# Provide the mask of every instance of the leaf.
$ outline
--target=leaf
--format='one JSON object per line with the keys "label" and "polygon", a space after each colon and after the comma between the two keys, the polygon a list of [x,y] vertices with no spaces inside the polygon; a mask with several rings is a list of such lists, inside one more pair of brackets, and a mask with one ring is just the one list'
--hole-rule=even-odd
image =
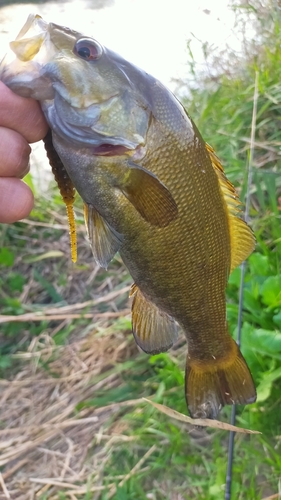
{"label": "leaf", "polygon": [[244,304],[243,304],[245,308],[252,312],[256,311],[260,309],[260,304],[258,300],[255,297],[252,291],[245,288],[244,291]]}
{"label": "leaf", "polygon": [[274,354],[281,353],[281,333],[274,331],[271,330],[257,329],[254,336],[255,347],[257,346],[264,349],[264,352],[270,354]]}
{"label": "leaf", "polygon": [[261,434],[261,432],[237,427],[227,423],[222,422],[217,420],[207,419],[194,419],[190,417],[176,411],[164,405],[159,404],[151,401],[151,400],[145,398],[141,398],[150,404],[163,413],[174,419],[193,425],[198,426],[206,426],[219,429],[237,432],[249,434]]}
{"label": "leaf", "polygon": [[10,267],[13,265],[15,257],[14,253],[9,250],[9,249],[5,247],[1,247],[3,248],[0,248],[0,265],[2,265],[6,267]]}
{"label": "leaf", "polygon": [[261,294],[264,304],[268,305],[269,306],[273,306],[273,307],[277,305],[281,302],[281,275],[276,275],[278,276],[271,276],[267,278],[262,287]]}
{"label": "leaf", "polygon": [[281,329],[281,311],[278,312],[278,313],[273,316],[273,320],[275,324],[276,323],[279,328]]}
{"label": "leaf", "polygon": [[267,276],[270,274],[269,270],[270,268],[268,256],[260,254],[261,253],[256,252],[251,255],[248,260],[250,269],[251,275]]}
{"label": "leaf", "polygon": [[263,379],[257,388],[257,402],[264,402],[270,395],[272,387],[273,384],[276,380],[281,378],[281,368],[279,368],[269,373],[263,374]]}
{"label": "leaf", "polygon": [[244,353],[248,361],[251,359],[253,363],[253,361],[256,357],[256,353],[260,353],[263,357],[268,356],[275,359],[281,359],[281,333],[277,331],[261,329],[256,329],[251,325],[249,323],[245,322],[243,326],[242,333],[243,342],[242,344]]}
{"label": "leaf", "polygon": [[31,172],[27,172],[29,173],[23,178],[25,179],[23,179],[25,183],[29,186],[33,193],[34,195],[36,191],[35,188],[32,175]]}
{"label": "leaf", "polygon": [[10,368],[12,363],[12,359],[10,355],[0,355],[0,367],[1,369],[5,369]]}
{"label": "leaf", "polygon": [[242,268],[238,267],[237,268],[233,270],[233,271],[230,275],[228,283],[229,285],[233,285],[239,288],[241,279],[241,269]]}
{"label": "leaf", "polygon": [[22,292],[24,284],[25,284],[26,280],[21,274],[17,273],[12,273],[12,272],[8,275],[7,282],[9,286],[12,291],[17,291]]}

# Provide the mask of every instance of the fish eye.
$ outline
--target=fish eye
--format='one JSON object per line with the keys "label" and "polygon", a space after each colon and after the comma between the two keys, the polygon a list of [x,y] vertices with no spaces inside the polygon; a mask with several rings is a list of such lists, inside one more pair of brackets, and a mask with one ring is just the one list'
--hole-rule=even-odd
{"label": "fish eye", "polygon": [[92,39],[85,38],[81,38],[76,42],[73,50],[74,54],[87,61],[92,61],[96,60],[100,58],[102,54],[102,48],[100,44],[96,41]]}

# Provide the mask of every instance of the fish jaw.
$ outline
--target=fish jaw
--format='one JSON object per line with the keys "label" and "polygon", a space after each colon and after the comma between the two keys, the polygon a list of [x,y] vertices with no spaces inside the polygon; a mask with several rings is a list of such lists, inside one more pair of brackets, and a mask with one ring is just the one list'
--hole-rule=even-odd
{"label": "fish jaw", "polygon": [[[144,148],[150,116],[150,112],[145,102],[136,102],[136,96],[132,85],[123,68],[125,63],[120,57],[104,48],[93,39],[85,37],[77,32],[53,23],[46,23],[39,15],[31,15],[14,41],[10,43],[10,51],[3,60],[0,66],[0,80],[16,93],[24,97],[31,97],[41,102],[42,109],[51,128],[62,138],[79,147],[89,147],[94,155],[108,151],[109,156],[122,151],[126,154],[133,155],[136,149]],[[82,41],[98,45],[101,54],[100,61],[91,63],[80,58],[75,51],[76,44]]]}
{"label": "fish jaw", "polygon": [[[64,80],[62,68],[63,60],[66,56],[65,50],[72,51],[73,46],[77,38],[77,33],[66,28],[60,27],[60,31],[61,37],[59,38],[57,32],[57,26],[51,23],[49,24],[43,20],[40,16],[31,14],[14,41],[10,42],[10,50],[2,60],[0,66],[0,80],[16,93],[24,97],[31,97],[42,102],[46,100],[54,99],[56,92],[62,93],[63,88],[69,75],[64,75]],[[80,66],[78,67],[76,73],[80,73],[80,84],[81,80]],[[90,103],[84,102],[84,106],[88,106]],[[78,85],[78,78],[76,75],[76,85]],[[72,98],[73,106],[73,94],[68,99]],[[79,103],[81,106],[81,99]]]}
{"label": "fish jaw", "polygon": [[[12,90],[23,97],[32,97],[39,100],[44,99],[52,99],[54,95],[53,89],[44,76],[40,74],[41,69],[49,57],[44,49],[46,40],[48,36],[47,24],[39,15],[30,15],[25,24],[17,36],[14,41],[10,42],[10,50],[2,60],[0,66],[0,80],[8,86]],[[38,60],[38,54],[40,51],[40,63]]]}

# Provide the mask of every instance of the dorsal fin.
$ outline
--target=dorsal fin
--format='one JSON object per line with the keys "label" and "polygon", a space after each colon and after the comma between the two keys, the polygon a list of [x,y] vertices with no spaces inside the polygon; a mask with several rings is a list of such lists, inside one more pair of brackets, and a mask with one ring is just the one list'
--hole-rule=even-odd
{"label": "dorsal fin", "polygon": [[256,241],[253,233],[251,229],[241,217],[242,212],[241,207],[241,202],[235,188],[227,178],[219,159],[211,146],[206,143],[206,148],[210,157],[214,169],[217,175],[222,193],[224,198],[228,213],[231,247],[231,261],[230,272],[240,265],[252,252],[254,250]]}

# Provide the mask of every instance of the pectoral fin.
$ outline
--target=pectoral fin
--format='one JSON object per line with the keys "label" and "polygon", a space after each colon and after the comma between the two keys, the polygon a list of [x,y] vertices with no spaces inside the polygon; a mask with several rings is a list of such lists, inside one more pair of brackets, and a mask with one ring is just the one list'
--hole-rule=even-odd
{"label": "pectoral fin", "polygon": [[174,220],[176,219],[178,212],[177,205],[172,195],[163,183],[153,174],[144,168],[137,165],[132,162],[128,162],[129,169],[128,167],[122,178],[119,188],[133,205],[142,217],[153,226],[164,227]]}
{"label": "pectoral fin", "polygon": [[132,311],[132,327],[135,340],[139,347],[146,353],[155,354],[167,351],[177,339],[178,336],[176,324],[173,319],[144,297],[138,287],[134,284],[131,290],[130,296],[133,296]]}
{"label": "pectoral fin", "polygon": [[121,246],[123,238],[121,234],[114,230],[96,210],[93,206],[85,203],[84,206],[84,215],[86,227],[94,258],[97,264],[106,269],[107,269],[109,263]]}

